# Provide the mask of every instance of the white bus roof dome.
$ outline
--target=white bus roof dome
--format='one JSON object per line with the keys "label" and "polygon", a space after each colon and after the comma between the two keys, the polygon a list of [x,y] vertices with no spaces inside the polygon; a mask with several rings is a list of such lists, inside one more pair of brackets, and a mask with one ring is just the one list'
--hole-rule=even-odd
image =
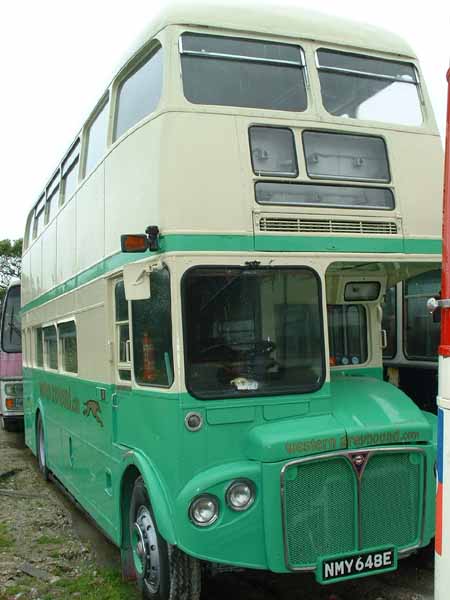
{"label": "white bus roof dome", "polygon": [[170,2],[148,25],[125,56],[122,66],[148,41],[164,28],[170,25],[195,26],[204,26],[265,35],[275,35],[340,45],[359,49],[372,50],[416,59],[414,51],[400,36],[372,25],[304,9],[300,7],[274,4],[238,3],[234,0],[228,1],[214,1],[200,2],[195,0],[187,4],[180,2]]}
{"label": "white bus roof dome", "polygon": [[10,282],[9,280],[8,288],[16,286],[21,284],[21,282],[19,278],[13,277],[15,278],[11,278]]}

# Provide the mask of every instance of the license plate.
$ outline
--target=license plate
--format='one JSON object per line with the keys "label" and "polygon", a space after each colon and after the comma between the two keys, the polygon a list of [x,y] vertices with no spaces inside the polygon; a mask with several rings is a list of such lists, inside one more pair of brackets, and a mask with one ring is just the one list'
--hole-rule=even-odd
{"label": "license plate", "polygon": [[395,548],[387,548],[347,555],[341,555],[337,557],[327,557],[320,559],[316,573],[316,579],[323,584],[330,583],[344,579],[349,579],[366,576],[383,572],[392,571],[397,568],[397,553]]}

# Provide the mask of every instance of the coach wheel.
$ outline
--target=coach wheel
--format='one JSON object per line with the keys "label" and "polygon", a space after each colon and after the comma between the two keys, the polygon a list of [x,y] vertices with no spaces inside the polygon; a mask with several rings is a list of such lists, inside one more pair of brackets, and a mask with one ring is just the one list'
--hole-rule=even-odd
{"label": "coach wheel", "polygon": [[182,598],[186,600],[199,600],[201,587],[201,571],[199,561],[186,555],[176,547],[169,546],[159,534],[147,491],[143,480],[140,476],[135,482],[130,503],[129,525],[132,559],[132,566],[143,598],[149,600],[171,600],[175,598]]}
{"label": "coach wheel", "polygon": [[46,458],[45,441],[45,436],[43,424],[41,416],[39,412],[37,420],[37,454],[39,469],[41,473],[45,480],[49,480],[49,472],[47,466]]}

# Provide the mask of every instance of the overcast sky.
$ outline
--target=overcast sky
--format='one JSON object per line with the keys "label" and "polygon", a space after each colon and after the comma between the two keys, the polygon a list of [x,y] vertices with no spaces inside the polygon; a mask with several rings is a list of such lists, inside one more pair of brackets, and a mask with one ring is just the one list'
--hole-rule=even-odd
{"label": "overcast sky", "polygon": [[[27,213],[48,178],[103,91],[126,49],[159,7],[166,4],[169,0],[128,0],[124,2],[97,0],[70,2],[66,0],[16,0],[16,2],[2,2],[0,10],[0,113],[1,117],[0,138],[2,192],[1,197],[0,239],[22,237]],[[446,96],[445,74],[450,58],[450,2],[438,0],[412,3],[397,0],[283,0],[283,4],[301,6],[377,25],[400,34],[412,45],[420,59],[441,131],[444,132]],[[280,4],[263,0],[241,0],[246,3]]]}

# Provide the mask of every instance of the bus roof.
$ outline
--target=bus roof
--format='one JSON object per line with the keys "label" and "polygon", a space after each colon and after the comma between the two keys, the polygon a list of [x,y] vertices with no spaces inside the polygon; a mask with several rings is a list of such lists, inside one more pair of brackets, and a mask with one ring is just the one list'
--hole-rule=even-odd
{"label": "bus roof", "polygon": [[19,278],[13,277],[15,278],[11,278],[10,283],[9,281],[8,288],[10,288],[16,286],[21,285],[21,282]]}
{"label": "bus roof", "polygon": [[400,36],[372,25],[304,9],[300,7],[277,5],[251,5],[217,2],[195,3],[183,4],[176,2],[163,9],[144,30],[124,58],[124,64],[148,41],[160,31],[170,25],[195,26],[204,26],[260,34],[282,36],[342,45],[367,50],[373,50],[405,57],[416,58],[414,51]]}

